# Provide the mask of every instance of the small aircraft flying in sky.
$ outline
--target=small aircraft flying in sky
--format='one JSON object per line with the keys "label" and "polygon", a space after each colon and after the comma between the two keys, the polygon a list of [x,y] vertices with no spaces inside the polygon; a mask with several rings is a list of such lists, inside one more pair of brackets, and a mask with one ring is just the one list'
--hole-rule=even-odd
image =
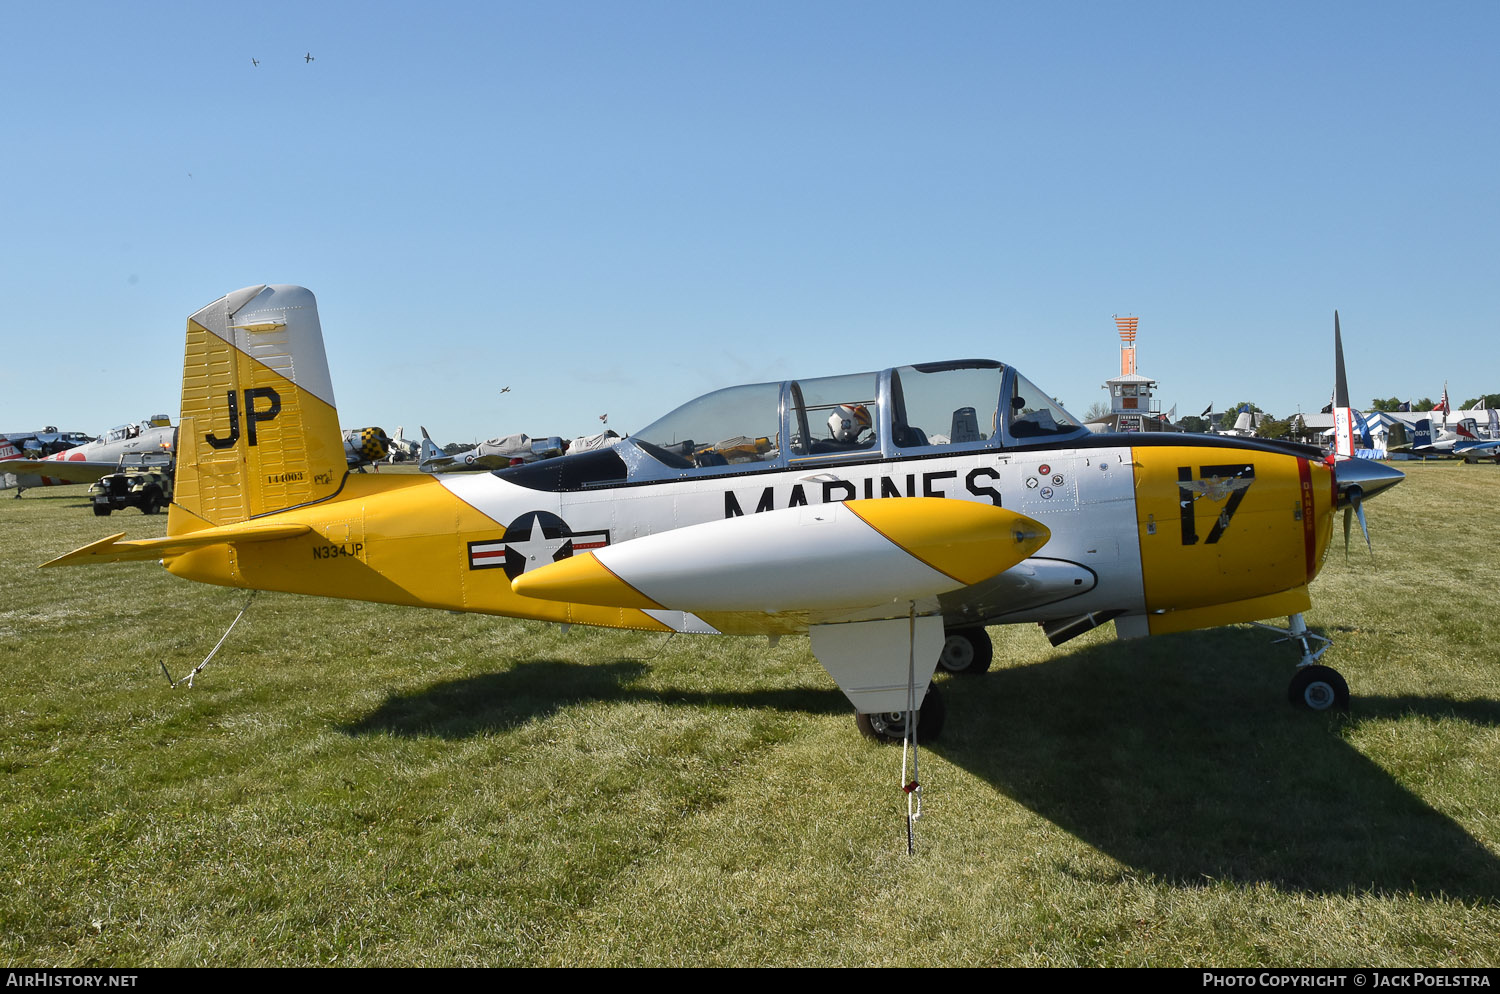
{"label": "small aircraft flying in sky", "polygon": [[358,476],[347,471],[314,296],[301,286],[255,285],[227,294],[188,318],[176,491],[165,537],[127,541],[115,534],[45,565],[159,560],[173,574],[208,583],[665,633],[810,636],[811,649],[852,704],[862,732],[899,740],[912,722],[929,741],[942,727],[942,700],[928,684],[935,671],[982,673],[993,658],[986,624],[1036,623],[1056,645],[1110,621],[1127,639],[1289,615],[1284,633],[1302,647],[1288,696],[1314,710],[1347,706],[1348,685],[1319,661],[1328,643],[1302,623],[1339,508],[1364,513],[1360,502],[1404,478],[1377,463],[1302,445],[1254,439],[1160,433],[1092,434],[1017,369],[993,360],[946,361],[726,388],[689,401],[633,435],[602,448],[479,474]]}
{"label": "small aircraft flying in sky", "polygon": [[305,63],[309,63],[316,60],[309,52],[305,56]]}
{"label": "small aircraft flying in sky", "polygon": [[166,415],[158,415],[150,419],[132,424],[118,426],[90,441],[41,458],[0,458],[0,473],[13,474],[16,482],[3,485],[16,487],[19,495],[25,489],[42,486],[91,483],[115,472],[121,455],[140,453],[173,453],[177,432]]}
{"label": "small aircraft flying in sky", "polygon": [[258,59],[252,57],[252,63],[253,67],[258,67],[259,63]]}

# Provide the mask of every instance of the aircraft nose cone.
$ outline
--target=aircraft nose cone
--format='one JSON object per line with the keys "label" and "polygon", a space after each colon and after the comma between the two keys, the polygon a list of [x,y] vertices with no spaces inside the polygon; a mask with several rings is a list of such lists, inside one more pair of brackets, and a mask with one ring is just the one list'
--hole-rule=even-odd
{"label": "aircraft nose cone", "polygon": [[1339,507],[1349,506],[1351,502],[1350,491],[1357,489],[1361,499],[1367,499],[1401,482],[1405,477],[1401,471],[1367,459],[1353,458],[1339,461],[1335,466],[1335,478],[1337,482],[1339,497]]}

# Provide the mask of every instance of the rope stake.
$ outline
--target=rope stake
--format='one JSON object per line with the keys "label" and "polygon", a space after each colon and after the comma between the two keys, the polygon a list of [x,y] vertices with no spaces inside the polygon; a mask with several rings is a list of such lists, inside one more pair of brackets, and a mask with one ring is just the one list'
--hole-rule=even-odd
{"label": "rope stake", "polygon": [[[915,823],[921,816],[921,789],[918,770],[919,766],[917,739],[917,728],[919,721],[919,712],[916,706],[915,681],[915,602],[912,602],[909,611],[909,657],[907,707],[907,719],[904,725],[902,775],[903,790],[906,795],[907,807],[907,843],[908,855],[914,855],[915,841]],[[909,750],[911,761],[911,778],[907,778],[907,760]]]}
{"label": "rope stake", "polygon": [[230,634],[251,605],[259,591],[252,591],[249,598],[244,606],[221,638],[205,658],[181,681],[174,680],[165,665],[164,659],[160,661],[161,667],[173,690],[184,681],[188,689],[192,689],[194,677],[204,669],[227,640]]}

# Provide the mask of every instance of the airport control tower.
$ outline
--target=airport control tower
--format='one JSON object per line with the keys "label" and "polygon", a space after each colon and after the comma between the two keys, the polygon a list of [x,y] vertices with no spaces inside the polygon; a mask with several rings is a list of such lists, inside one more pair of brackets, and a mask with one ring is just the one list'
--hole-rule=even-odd
{"label": "airport control tower", "polygon": [[1111,412],[1106,420],[1109,424],[1108,430],[1131,432],[1163,430],[1164,424],[1160,417],[1159,404],[1152,400],[1152,393],[1156,385],[1155,381],[1136,372],[1135,344],[1139,317],[1114,315],[1114,319],[1121,339],[1121,371],[1119,376],[1106,381],[1104,388],[1109,391]]}

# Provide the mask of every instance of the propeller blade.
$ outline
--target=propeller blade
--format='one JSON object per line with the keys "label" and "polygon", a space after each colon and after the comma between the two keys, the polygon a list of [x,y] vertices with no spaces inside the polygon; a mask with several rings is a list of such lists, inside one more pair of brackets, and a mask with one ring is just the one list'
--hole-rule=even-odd
{"label": "propeller blade", "polygon": [[1363,510],[1362,503],[1357,493],[1353,498],[1353,509],[1362,529],[1367,542],[1367,546],[1371,555],[1373,556],[1373,545],[1370,538],[1365,514]]}
{"label": "propeller blade", "polygon": [[1338,312],[1335,310],[1335,356],[1336,370],[1334,408],[1346,408],[1350,406],[1339,322]]}
{"label": "propeller blade", "polygon": [[1373,556],[1373,547],[1368,529],[1367,521],[1362,504],[1362,492],[1358,486],[1348,488],[1343,496],[1345,500],[1343,522],[1345,553],[1347,558],[1349,550],[1351,519],[1357,517],[1366,540],[1369,551]]}

